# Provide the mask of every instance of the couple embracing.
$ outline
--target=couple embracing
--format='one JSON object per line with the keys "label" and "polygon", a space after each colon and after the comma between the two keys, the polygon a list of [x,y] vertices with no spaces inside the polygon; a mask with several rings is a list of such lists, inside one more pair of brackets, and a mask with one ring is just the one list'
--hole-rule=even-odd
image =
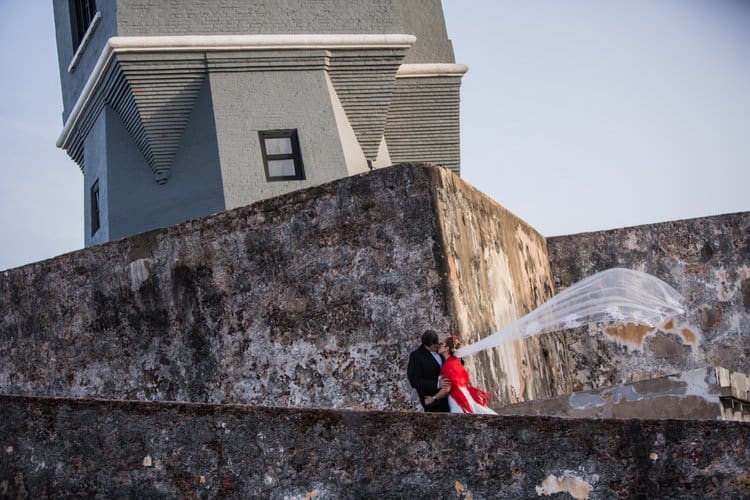
{"label": "couple embracing", "polygon": [[441,342],[436,332],[427,329],[422,336],[420,346],[410,354],[407,370],[407,376],[411,386],[417,390],[421,404],[426,412],[442,412],[488,414],[497,414],[486,406],[489,400],[489,394],[469,385],[469,378],[461,360],[453,354],[461,347],[461,340],[455,336],[449,336]]}

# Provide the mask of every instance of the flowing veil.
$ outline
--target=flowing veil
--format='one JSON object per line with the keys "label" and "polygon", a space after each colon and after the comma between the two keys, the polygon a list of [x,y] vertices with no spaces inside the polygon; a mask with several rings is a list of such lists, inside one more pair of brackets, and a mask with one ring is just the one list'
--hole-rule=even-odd
{"label": "flowing veil", "polygon": [[656,327],[673,317],[684,313],[683,298],[674,288],[652,275],[624,268],[613,268],[595,274],[572,285],[531,312],[506,326],[499,331],[481,340],[458,349],[454,355],[464,357],[513,340],[594,323],[633,323]]}

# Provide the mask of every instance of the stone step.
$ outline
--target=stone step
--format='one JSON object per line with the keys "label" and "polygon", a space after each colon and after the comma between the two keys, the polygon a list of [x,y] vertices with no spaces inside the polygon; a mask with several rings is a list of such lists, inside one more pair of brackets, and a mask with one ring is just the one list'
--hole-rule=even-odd
{"label": "stone step", "polygon": [[594,390],[577,392],[568,395],[503,406],[498,404],[495,410],[502,415],[540,415],[560,417],[589,418],[689,419],[732,420],[750,422],[750,397],[748,391],[748,377],[742,373],[733,372],[721,367],[707,367],[686,371],[678,374]]}
{"label": "stone step", "polygon": [[741,422],[559,419],[523,416],[504,417],[406,412],[300,409],[208,404],[64,399],[0,396],[0,495],[4,497],[92,496],[142,498],[164,497],[299,498],[531,498],[543,493],[566,492],[577,498],[645,497],[649,498],[740,497],[750,493],[750,447],[733,445],[750,440],[750,426]]}

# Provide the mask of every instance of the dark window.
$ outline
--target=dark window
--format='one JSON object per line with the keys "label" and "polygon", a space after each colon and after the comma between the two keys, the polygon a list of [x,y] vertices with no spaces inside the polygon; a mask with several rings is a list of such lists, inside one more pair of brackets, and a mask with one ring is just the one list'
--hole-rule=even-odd
{"label": "dark window", "polygon": [[92,236],[97,232],[100,227],[100,208],[99,185],[97,180],[91,188],[91,198],[90,202],[91,206],[91,234]]}
{"label": "dark window", "polygon": [[301,180],[305,179],[298,138],[296,129],[282,130],[260,131],[259,136],[267,181],[292,180]]}
{"label": "dark window", "polygon": [[74,48],[78,48],[83,38],[97,11],[95,0],[69,0],[69,6],[71,22],[71,30]]}

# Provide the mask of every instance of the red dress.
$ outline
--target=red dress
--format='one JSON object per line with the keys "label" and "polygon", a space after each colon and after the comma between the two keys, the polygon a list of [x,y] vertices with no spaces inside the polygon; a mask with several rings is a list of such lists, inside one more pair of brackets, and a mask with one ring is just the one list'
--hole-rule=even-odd
{"label": "red dress", "polygon": [[485,406],[490,400],[490,394],[475,387],[470,386],[468,373],[459,359],[454,356],[450,356],[443,364],[441,370],[441,377],[450,381],[451,385],[451,389],[448,395],[451,412],[458,413],[471,413],[494,414],[496,413]]}

